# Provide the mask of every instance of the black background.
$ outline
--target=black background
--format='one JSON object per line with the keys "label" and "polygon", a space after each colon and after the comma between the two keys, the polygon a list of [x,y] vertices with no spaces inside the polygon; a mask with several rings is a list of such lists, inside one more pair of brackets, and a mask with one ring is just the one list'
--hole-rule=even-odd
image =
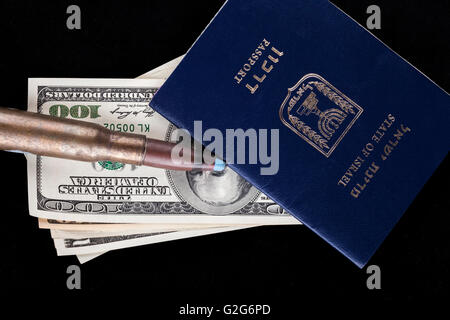
{"label": "black background", "polygon": [[[82,266],[82,289],[70,291],[66,288],[66,267],[79,262],[73,257],[57,257],[48,231],[38,229],[36,219],[28,216],[26,162],[22,155],[0,152],[2,182],[0,186],[1,212],[0,290],[7,295],[17,292],[34,292],[44,299],[51,293],[60,297],[89,296],[120,299],[138,296],[147,300],[148,313],[163,312],[167,319],[175,318],[180,306],[187,304],[204,304],[259,303],[272,305],[272,318],[290,314],[300,314],[302,309],[311,302],[341,302],[346,306],[375,301],[421,300],[444,298],[449,289],[448,194],[448,159],[440,166],[369,263],[380,265],[382,290],[368,290],[366,286],[367,272],[358,268],[306,228],[297,226],[261,227],[247,230],[113,251]],[[219,0],[178,2],[172,1],[121,2],[69,1],[2,1],[0,5],[0,46],[1,106],[27,109],[27,78],[35,77],[133,78],[183,54],[187,50],[223,3]],[[335,4],[365,27],[367,18],[366,9],[370,4],[380,5],[382,15],[382,29],[371,32],[448,92],[450,88],[449,39],[449,1],[368,1],[334,0]],[[75,3],[81,7],[81,30],[67,30],[66,25],[66,7]]]}

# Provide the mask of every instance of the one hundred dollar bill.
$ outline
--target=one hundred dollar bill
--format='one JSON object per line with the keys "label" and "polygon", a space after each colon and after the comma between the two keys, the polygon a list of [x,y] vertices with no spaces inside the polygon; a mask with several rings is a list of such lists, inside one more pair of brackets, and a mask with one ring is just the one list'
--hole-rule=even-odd
{"label": "one hundred dollar bill", "polygon": [[214,228],[210,228],[206,230],[189,230],[169,232],[132,234],[130,235],[99,237],[91,237],[76,239],[67,238],[63,239],[54,239],[54,243],[59,256],[64,255],[75,255],[98,254],[102,252],[143,245],[152,244],[194,237],[243,229],[246,227],[238,226],[236,227]]}
{"label": "one hundred dollar bill", "polygon": [[[83,222],[118,223],[202,224],[231,225],[290,224],[299,224],[299,222],[248,183],[242,183],[241,178],[229,168],[224,176],[216,177],[197,172],[191,173],[128,165],[105,161],[90,163],[28,155],[28,182],[30,214],[34,216],[49,219]],[[149,107],[149,102],[164,80],[145,79],[30,79],[28,110],[57,117],[71,118],[96,123],[113,130],[142,134],[155,139],[172,140],[174,128],[168,121]],[[196,184],[209,185],[209,188],[196,188]]]}
{"label": "one hundred dollar bill", "polygon": [[111,232],[119,233],[123,232],[132,233],[140,233],[159,232],[190,229],[199,229],[225,227],[229,225],[223,224],[197,224],[193,223],[177,224],[144,223],[102,223],[88,222],[64,221],[38,218],[39,228],[44,229],[79,232],[95,232],[101,230],[105,232]]}

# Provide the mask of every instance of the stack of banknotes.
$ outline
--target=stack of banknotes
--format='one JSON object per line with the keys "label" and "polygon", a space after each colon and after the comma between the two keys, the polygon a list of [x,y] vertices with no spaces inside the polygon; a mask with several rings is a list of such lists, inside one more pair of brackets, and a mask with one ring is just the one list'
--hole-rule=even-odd
{"label": "stack of banknotes", "polygon": [[[58,255],[76,255],[82,264],[112,250],[230,231],[264,225],[301,224],[275,203],[227,167],[223,173],[173,171],[147,167],[140,167],[107,161],[89,163],[38,156],[27,154],[29,207],[31,215],[38,218],[40,228],[50,230]],[[112,130],[146,135],[152,138],[175,142],[173,125],[148,106],[149,101],[182,59],[181,56],[135,79],[30,79],[28,89],[28,111],[97,123]]]}

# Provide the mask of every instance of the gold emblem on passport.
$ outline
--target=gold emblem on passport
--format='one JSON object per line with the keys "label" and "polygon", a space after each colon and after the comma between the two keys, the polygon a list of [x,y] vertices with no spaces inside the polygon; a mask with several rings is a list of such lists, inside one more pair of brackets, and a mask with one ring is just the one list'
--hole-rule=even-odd
{"label": "gold emblem on passport", "polygon": [[351,127],[362,113],[363,109],[320,76],[316,74],[306,74],[294,87],[288,89],[288,93],[279,111],[280,118],[283,123],[295,133],[328,158]]}

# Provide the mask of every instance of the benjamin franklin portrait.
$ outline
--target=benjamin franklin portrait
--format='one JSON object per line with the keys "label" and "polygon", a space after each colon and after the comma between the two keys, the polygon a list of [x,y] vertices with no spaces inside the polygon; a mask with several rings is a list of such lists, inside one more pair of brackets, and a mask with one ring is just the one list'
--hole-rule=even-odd
{"label": "benjamin franklin portrait", "polygon": [[[227,165],[223,171],[203,171],[199,170],[187,171],[168,170],[167,175],[171,186],[181,201],[186,202],[202,213],[208,214],[221,215],[230,214],[236,212],[254,200],[259,195],[259,191],[229,167]],[[172,141],[179,141],[179,132],[173,132],[173,127],[168,130],[168,137],[172,136]]]}
{"label": "benjamin franklin portrait", "polygon": [[224,206],[236,203],[238,201],[244,197],[249,191],[251,189],[252,185],[242,178],[227,166],[223,171],[218,172],[214,171],[195,171],[187,172],[187,177],[190,187],[194,193],[201,201],[214,206]]}

